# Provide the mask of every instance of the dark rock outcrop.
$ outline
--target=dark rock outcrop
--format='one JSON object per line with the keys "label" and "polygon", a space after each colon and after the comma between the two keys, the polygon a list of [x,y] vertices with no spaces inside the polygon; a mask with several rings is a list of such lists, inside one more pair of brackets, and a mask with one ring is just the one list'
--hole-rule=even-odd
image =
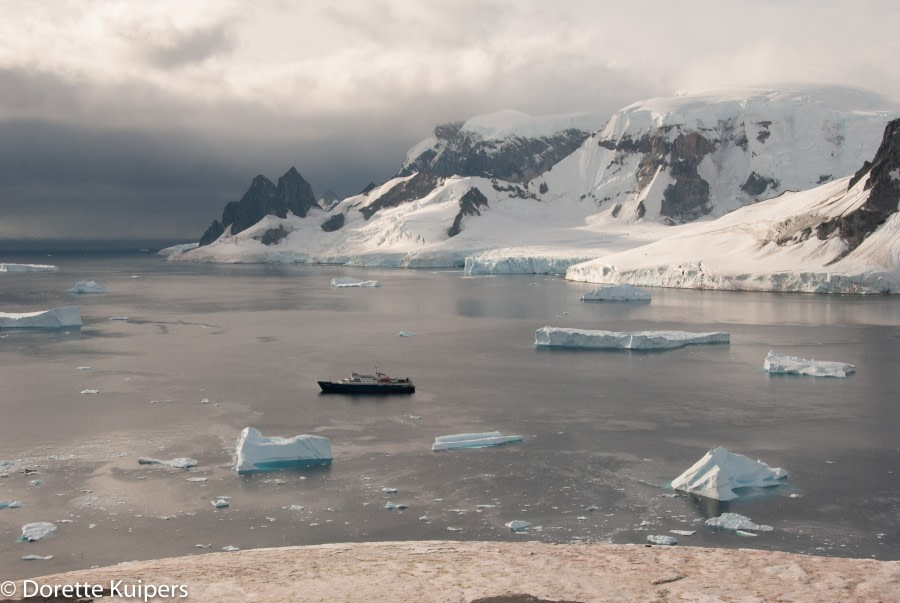
{"label": "dark rock outcrop", "polygon": [[462,221],[465,216],[477,215],[481,215],[479,208],[488,207],[488,200],[477,188],[473,187],[462,196],[459,201],[460,210],[455,217],[453,224],[448,230],[448,237],[454,237],[462,231]]}
{"label": "dark rock outcrop", "polygon": [[332,232],[338,230],[343,227],[345,220],[345,216],[342,212],[337,214],[333,215],[320,225],[321,229],[326,232]]}
{"label": "dark rock outcrop", "polygon": [[397,176],[407,176],[414,173],[428,173],[443,178],[455,175],[494,178],[523,184],[547,171],[554,165],[573,152],[589,137],[590,133],[576,129],[566,129],[549,136],[534,138],[510,136],[500,140],[491,139],[485,140],[481,135],[463,129],[463,121],[436,126],[434,132],[437,143],[406,163]]}
{"label": "dark rock outcrop", "polygon": [[867,162],[851,179],[849,186],[850,189],[868,174],[864,190],[869,191],[868,199],[857,209],[847,214],[833,218],[818,225],[816,229],[816,236],[821,240],[837,235],[848,245],[847,254],[857,247],[893,214],[898,212],[900,201],[900,119],[896,119],[887,124],[881,144],[872,162]]}
{"label": "dark rock outcrop", "polygon": [[437,176],[429,173],[418,173],[411,178],[397,184],[385,193],[381,194],[372,204],[360,208],[360,212],[366,220],[381,209],[398,206],[406,202],[421,198],[435,189],[441,179]]}
{"label": "dark rock outcrop", "polygon": [[236,234],[258,223],[264,217],[270,214],[284,219],[289,211],[300,217],[305,217],[311,207],[318,207],[310,185],[302,177],[293,167],[278,180],[277,186],[264,176],[259,175],[253,179],[249,188],[240,201],[229,202],[224,209],[221,221],[214,221],[201,238],[200,245],[206,245],[218,239],[229,227],[232,234]]}

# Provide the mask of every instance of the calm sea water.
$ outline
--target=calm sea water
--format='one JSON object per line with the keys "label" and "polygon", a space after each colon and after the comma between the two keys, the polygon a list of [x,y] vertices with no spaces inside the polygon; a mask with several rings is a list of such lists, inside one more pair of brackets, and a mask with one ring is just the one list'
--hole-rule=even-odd
{"label": "calm sea water", "polygon": [[[419,539],[645,542],[648,535],[696,529],[695,536],[677,536],[680,546],[738,547],[884,559],[900,559],[898,408],[900,331],[900,301],[896,297],[858,297],[654,290],[651,304],[583,303],[578,298],[592,286],[541,276],[464,277],[459,271],[356,270],[347,268],[258,265],[222,266],[166,263],[149,254],[70,254],[5,256],[2,261],[57,264],[58,273],[0,274],[0,311],[16,312],[79,304],[86,325],[78,331],[0,331],[0,461],[0,500],[22,500],[21,509],[0,509],[0,579],[19,578],[130,560],[249,548],[334,542]],[[669,482],[716,445],[787,469],[789,482],[754,499],[718,505],[672,494]],[[546,325],[617,330],[664,329],[731,332],[731,345],[696,346],[661,352],[617,352],[535,349],[533,331]],[[335,458],[330,468],[239,476],[230,470],[235,439],[246,425],[270,435],[316,434],[331,437]],[[374,398],[321,395],[315,381],[376,369],[414,379],[415,395]],[[847,379],[770,376],[761,367],[769,349],[806,357],[854,363],[858,372]],[[525,436],[523,445],[437,453],[429,450],[435,436],[492,429]],[[704,528],[702,520],[723,511],[738,512],[775,529],[752,538]],[[17,543],[23,523],[57,521],[53,537],[33,543]],[[331,289],[330,279],[341,275],[382,281],[378,289]],[[137,463],[139,457],[196,459],[200,465],[187,471]],[[76,295],[64,291],[86,278],[108,286],[108,294]],[[513,535],[503,524],[523,519],[541,529]],[[26,554],[53,555],[52,561],[22,561]],[[216,510],[210,501],[228,495],[230,507]],[[391,511],[383,508],[389,500],[409,508]]]}

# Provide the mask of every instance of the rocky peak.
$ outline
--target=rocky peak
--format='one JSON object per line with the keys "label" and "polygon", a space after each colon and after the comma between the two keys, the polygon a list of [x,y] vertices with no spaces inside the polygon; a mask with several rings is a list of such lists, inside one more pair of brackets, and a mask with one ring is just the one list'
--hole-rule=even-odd
{"label": "rocky peak", "polygon": [[314,194],[310,185],[293,166],[278,181],[277,189],[283,198],[285,202],[286,209],[300,217],[305,217],[310,208],[318,206]]}
{"label": "rocky peak", "polygon": [[336,193],[329,189],[328,188],[321,196],[318,200],[318,204],[323,210],[327,211],[331,210],[334,206],[338,204],[341,200]]}

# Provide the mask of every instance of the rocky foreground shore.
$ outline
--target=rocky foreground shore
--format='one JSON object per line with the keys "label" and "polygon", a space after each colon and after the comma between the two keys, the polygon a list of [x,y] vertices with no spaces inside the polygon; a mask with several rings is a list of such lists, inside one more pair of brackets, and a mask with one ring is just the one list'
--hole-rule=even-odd
{"label": "rocky foreground shore", "polygon": [[28,585],[17,581],[19,600],[25,588],[80,584],[103,588],[103,598],[94,596],[95,601],[124,600],[114,595],[128,589],[140,599],[171,584],[170,595],[149,600],[183,600],[183,592],[189,593],[189,601],[404,602],[469,602],[481,600],[500,602],[551,601],[817,601],[896,601],[900,596],[900,562],[853,559],[748,550],[596,544],[557,545],[540,543],[426,541],[319,545],[226,552],[130,563],[36,578]]}

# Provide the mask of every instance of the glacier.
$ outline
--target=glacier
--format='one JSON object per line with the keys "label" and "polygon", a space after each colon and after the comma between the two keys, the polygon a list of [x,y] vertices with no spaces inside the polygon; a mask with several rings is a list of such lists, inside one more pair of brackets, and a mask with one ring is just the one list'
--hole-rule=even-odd
{"label": "glacier", "polygon": [[806,359],[794,356],[779,354],[769,351],[764,361],[764,369],[770,373],[777,374],[792,374],[822,377],[836,377],[841,378],[855,372],[855,366],[844,362],[826,361],[811,359]]}
{"label": "glacier", "polygon": [[693,465],[671,482],[673,489],[724,501],[733,500],[739,496],[734,490],[744,488],[767,487],[781,485],[787,476],[787,472],[780,468],[773,468],[761,461],[755,461],[744,455],[733,453],[722,447],[718,447],[709,451]]}
{"label": "glacier", "polygon": [[329,465],[332,460],[331,440],[325,437],[302,434],[291,437],[263,436],[259,430],[251,427],[245,427],[240,434],[236,446],[236,460],[233,470],[239,473],[274,470],[302,466]]}
{"label": "glacier", "polygon": [[72,327],[79,327],[83,325],[80,313],[80,308],[75,306],[65,306],[48,310],[25,313],[12,313],[0,312],[0,328],[41,328],[50,329]]}
{"label": "glacier", "polygon": [[523,441],[523,435],[515,435],[505,436],[499,431],[492,432],[472,433],[449,435],[436,437],[432,447],[432,451],[488,447],[511,443],[518,443]]}
{"label": "glacier", "polygon": [[723,332],[696,333],[677,331],[647,331],[621,332],[567,328],[545,326],[535,331],[535,345],[541,347],[647,350],[670,349],[696,344],[707,344],[730,343],[730,334]]}

